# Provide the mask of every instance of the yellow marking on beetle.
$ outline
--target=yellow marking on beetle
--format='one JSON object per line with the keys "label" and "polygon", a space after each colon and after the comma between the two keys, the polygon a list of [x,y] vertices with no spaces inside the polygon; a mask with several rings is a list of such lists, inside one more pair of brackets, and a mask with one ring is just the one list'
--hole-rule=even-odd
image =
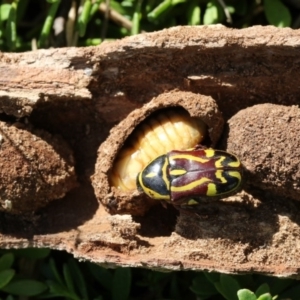
{"label": "yellow marking on beetle", "polygon": [[[221,193],[216,191],[215,189],[216,185],[214,184],[208,184],[208,190],[207,195],[210,196],[220,196],[228,194],[230,195],[233,191],[238,189],[238,188],[241,184],[242,181],[241,174],[239,171],[229,171],[228,174],[229,175],[232,177],[233,177],[237,178],[239,182],[237,186],[232,189],[232,190]],[[210,193],[213,193],[209,195],[209,188],[211,188]]]}
{"label": "yellow marking on beetle", "polygon": [[183,154],[179,154],[177,155],[171,155],[169,159],[172,160],[179,159],[183,159],[197,161],[201,163],[205,163],[209,161],[209,159],[202,158],[194,156],[194,155]]}
{"label": "yellow marking on beetle", "polygon": [[212,180],[208,178],[204,177],[200,179],[192,182],[186,185],[175,187],[177,186],[171,186],[171,192],[180,192],[190,190],[202,184],[207,182],[211,182]]}
{"label": "yellow marking on beetle", "polygon": [[206,195],[209,196],[215,196],[217,195],[217,191],[216,186],[214,183],[209,183],[207,186],[207,190]]}
{"label": "yellow marking on beetle", "polygon": [[204,151],[207,157],[209,157],[209,158],[214,156],[215,154],[215,150],[213,149],[208,149],[204,150]]}
{"label": "yellow marking on beetle", "polygon": [[223,170],[217,170],[215,173],[216,178],[218,178],[222,183],[226,183],[227,181],[225,177],[223,175]]}
{"label": "yellow marking on beetle", "polygon": [[156,200],[166,200],[166,201],[170,200],[170,196],[168,195],[163,195],[156,192],[148,188],[145,188],[147,189],[143,191],[152,198]]}
{"label": "yellow marking on beetle", "polygon": [[223,167],[222,163],[225,159],[225,156],[221,156],[215,163],[216,168],[223,168],[224,166]]}
{"label": "yellow marking on beetle", "polygon": [[157,176],[157,173],[151,172],[149,173],[144,177],[150,178],[154,178],[153,177]]}
{"label": "yellow marking on beetle", "polygon": [[236,160],[238,161],[228,163],[228,166],[235,167],[240,167],[241,164],[239,160]]}
{"label": "yellow marking on beetle", "polygon": [[167,190],[171,189],[170,188],[170,181],[168,179],[167,174],[167,170],[169,163],[168,159],[166,158],[168,157],[165,157],[165,161],[163,166],[162,167],[162,178],[166,185]]}
{"label": "yellow marking on beetle", "polygon": [[241,182],[242,181],[241,174],[239,171],[229,171],[228,173],[231,177],[235,177],[236,178]]}
{"label": "yellow marking on beetle", "polygon": [[157,200],[170,200],[170,196],[168,195],[162,195],[158,193],[147,187],[143,184],[142,175],[143,172],[140,172],[138,176],[138,179],[141,186],[144,192],[145,193],[150,197]]}
{"label": "yellow marking on beetle", "polygon": [[176,169],[171,171],[170,170],[170,175],[173,176],[179,176],[183,175],[187,173],[187,171],[182,169]]}

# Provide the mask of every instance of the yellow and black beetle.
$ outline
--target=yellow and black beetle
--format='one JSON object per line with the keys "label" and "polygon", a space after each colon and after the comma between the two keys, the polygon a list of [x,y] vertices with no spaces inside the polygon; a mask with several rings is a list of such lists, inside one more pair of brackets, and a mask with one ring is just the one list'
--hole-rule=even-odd
{"label": "yellow and black beetle", "polygon": [[190,205],[199,203],[202,199],[224,198],[238,191],[241,185],[242,179],[242,165],[238,158],[232,154],[221,150],[207,149],[198,146],[197,148],[181,151],[171,151],[164,155],[162,155],[151,161],[137,176],[137,185],[138,189],[154,199],[168,201],[174,205]]}

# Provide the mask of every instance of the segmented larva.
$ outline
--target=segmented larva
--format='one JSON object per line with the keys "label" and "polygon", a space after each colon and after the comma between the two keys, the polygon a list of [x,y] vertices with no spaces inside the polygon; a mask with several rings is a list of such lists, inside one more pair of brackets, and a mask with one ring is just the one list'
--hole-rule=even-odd
{"label": "segmented larva", "polygon": [[136,178],[138,173],[151,161],[157,157],[174,149],[178,150],[189,149],[202,142],[206,132],[206,124],[198,118],[192,118],[186,110],[173,108],[160,111],[154,114],[148,118],[137,127],[123,147],[115,160],[110,176],[110,184],[124,191],[128,191],[136,189]]}

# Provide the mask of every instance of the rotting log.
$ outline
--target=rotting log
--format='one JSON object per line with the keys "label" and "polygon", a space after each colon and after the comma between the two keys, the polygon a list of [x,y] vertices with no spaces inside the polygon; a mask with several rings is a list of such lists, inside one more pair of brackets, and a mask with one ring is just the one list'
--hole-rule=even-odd
{"label": "rotting log", "polygon": [[[157,206],[150,209],[144,216],[109,215],[96,199],[90,178],[94,174],[98,148],[107,138],[112,127],[126,118],[129,113],[163,93],[190,92],[210,96],[215,100],[226,122],[240,111],[257,104],[270,103],[288,106],[299,104],[300,64],[300,31],[259,26],[241,30],[229,29],[221,26],[199,27],[177,27],[153,33],[138,35],[110,43],[104,43],[98,47],[57,49],[15,54],[0,53],[0,107],[2,121],[28,123],[35,128],[61,135],[73,150],[79,187],[71,190],[64,198],[52,202],[40,210],[24,216],[1,212],[0,233],[0,248],[45,247],[68,251],[78,258],[110,266],[128,266],[167,270],[204,270],[237,273],[257,272],[279,276],[299,277],[300,261],[300,203],[296,193],[287,193],[287,197],[272,192],[272,185],[257,185],[251,179],[260,168],[249,168],[251,173],[243,191],[227,200],[203,206],[203,214],[191,215],[181,215],[174,208]],[[248,141],[256,143],[252,137],[259,136],[262,126],[254,126],[256,132],[249,131],[249,135],[239,139],[226,130],[219,144],[223,148],[232,147],[239,150]],[[255,158],[262,164],[272,161],[262,159],[270,137],[266,136],[265,143],[255,144]],[[299,126],[290,131],[288,137],[291,141],[299,140]],[[271,153],[285,155],[282,145],[277,149],[272,142]],[[248,147],[242,154],[247,163],[251,162],[252,154]],[[287,130],[288,126],[274,126],[273,131],[278,137],[278,130]],[[298,170],[292,172],[294,182],[300,181]],[[296,118],[294,114],[278,121],[290,123],[290,118]],[[262,168],[276,174],[277,170],[270,166]],[[278,142],[290,144],[289,140],[279,138]],[[292,167],[297,168],[297,161]]]}

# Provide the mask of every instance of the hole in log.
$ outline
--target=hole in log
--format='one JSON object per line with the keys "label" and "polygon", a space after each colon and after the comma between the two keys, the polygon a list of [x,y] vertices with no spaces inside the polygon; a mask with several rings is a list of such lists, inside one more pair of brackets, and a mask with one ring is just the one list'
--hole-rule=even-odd
{"label": "hole in log", "polygon": [[[174,149],[185,149],[193,147],[197,144],[201,143],[207,129],[207,136],[205,142],[207,142],[207,146],[214,146],[218,140],[223,130],[223,118],[215,102],[211,97],[189,92],[174,91],[162,94],[152,100],[141,108],[134,111],[118,125],[112,129],[109,136],[106,141],[102,143],[98,151],[98,157],[94,175],[92,181],[95,191],[96,196],[103,204],[110,213],[138,215],[142,215],[152,207],[155,201],[142,194],[136,190],[136,176],[149,162],[157,157]],[[125,172],[129,173],[129,178],[131,182],[129,188],[116,177],[122,177]],[[187,131],[194,131],[195,135],[189,142]],[[120,166],[126,170],[120,172],[121,176],[116,175]],[[170,120],[174,119],[174,123],[180,120],[178,127],[173,125]],[[134,157],[139,155],[143,158],[141,162]],[[174,134],[166,134],[167,131],[174,132]],[[146,154],[142,153],[140,149],[145,150]],[[129,167],[128,161],[134,165]],[[167,125],[161,125],[166,120]],[[126,186],[123,190],[119,186]],[[181,124],[184,118],[185,125]],[[148,151],[148,145],[152,149]]]}

